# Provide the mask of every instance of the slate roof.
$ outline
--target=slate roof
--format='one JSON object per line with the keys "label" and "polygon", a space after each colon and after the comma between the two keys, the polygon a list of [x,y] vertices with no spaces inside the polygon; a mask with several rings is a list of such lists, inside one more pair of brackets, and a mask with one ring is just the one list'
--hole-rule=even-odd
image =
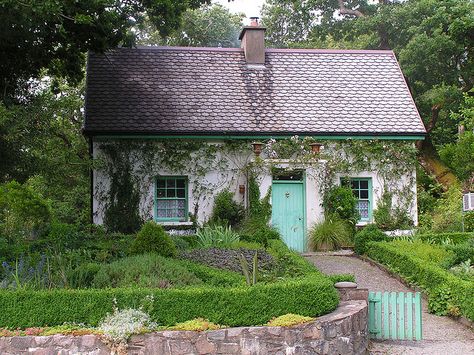
{"label": "slate roof", "polygon": [[102,134],[211,135],[280,135],[284,134],[317,135],[423,135],[425,129],[392,51],[266,49],[266,66],[247,66],[242,49],[209,48],[146,47],[133,49],[118,49],[102,54],[89,53],[87,81],[85,133],[92,135]]}

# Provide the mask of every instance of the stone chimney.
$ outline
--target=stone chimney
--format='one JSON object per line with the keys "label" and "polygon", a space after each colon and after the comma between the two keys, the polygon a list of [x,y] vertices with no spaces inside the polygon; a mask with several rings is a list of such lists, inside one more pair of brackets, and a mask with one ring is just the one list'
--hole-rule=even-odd
{"label": "stone chimney", "polygon": [[243,48],[247,64],[258,64],[263,65],[265,62],[265,52],[264,33],[266,29],[263,27],[259,26],[258,17],[251,17],[251,22],[250,26],[245,26],[240,33],[239,40],[241,40],[241,48]]}

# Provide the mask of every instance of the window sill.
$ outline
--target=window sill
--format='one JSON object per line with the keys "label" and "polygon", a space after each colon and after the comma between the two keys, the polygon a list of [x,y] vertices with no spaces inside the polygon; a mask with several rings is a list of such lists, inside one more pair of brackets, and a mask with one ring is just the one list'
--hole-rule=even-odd
{"label": "window sill", "polygon": [[193,224],[193,222],[187,221],[155,221],[159,224],[166,226],[192,226]]}

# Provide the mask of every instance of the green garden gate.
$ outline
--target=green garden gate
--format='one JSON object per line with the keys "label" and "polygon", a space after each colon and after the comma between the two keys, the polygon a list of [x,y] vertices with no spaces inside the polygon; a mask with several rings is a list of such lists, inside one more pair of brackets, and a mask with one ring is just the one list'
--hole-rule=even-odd
{"label": "green garden gate", "polygon": [[410,292],[406,293],[402,292],[369,292],[369,308],[368,312],[369,320],[369,333],[371,338],[376,339],[409,340],[422,340],[422,320],[421,297],[419,292],[414,294]]}

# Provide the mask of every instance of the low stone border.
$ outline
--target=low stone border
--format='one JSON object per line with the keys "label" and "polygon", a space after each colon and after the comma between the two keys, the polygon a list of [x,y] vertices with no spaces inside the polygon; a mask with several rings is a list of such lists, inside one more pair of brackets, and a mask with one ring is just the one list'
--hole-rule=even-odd
{"label": "low stone border", "polygon": [[[340,303],[339,307],[332,313],[322,316],[313,321],[293,327],[248,327],[230,328],[205,332],[183,331],[164,331],[140,335],[132,336],[128,344],[128,354],[140,355],[149,354],[177,355],[204,354],[236,354],[275,355],[298,354],[367,354],[368,340],[367,301],[363,300],[356,300]],[[76,336],[55,335],[53,336],[29,336],[0,338],[0,353],[6,355],[25,353],[46,355],[61,354],[105,355],[111,353],[110,348],[103,342],[99,336],[93,335]]]}
{"label": "low stone border", "polygon": [[355,255],[353,249],[347,248],[349,249],[344,249],[333,251],[327,251],[311,252],[307,252],[300,254],[304,257],[319,256],[351,256]]}

